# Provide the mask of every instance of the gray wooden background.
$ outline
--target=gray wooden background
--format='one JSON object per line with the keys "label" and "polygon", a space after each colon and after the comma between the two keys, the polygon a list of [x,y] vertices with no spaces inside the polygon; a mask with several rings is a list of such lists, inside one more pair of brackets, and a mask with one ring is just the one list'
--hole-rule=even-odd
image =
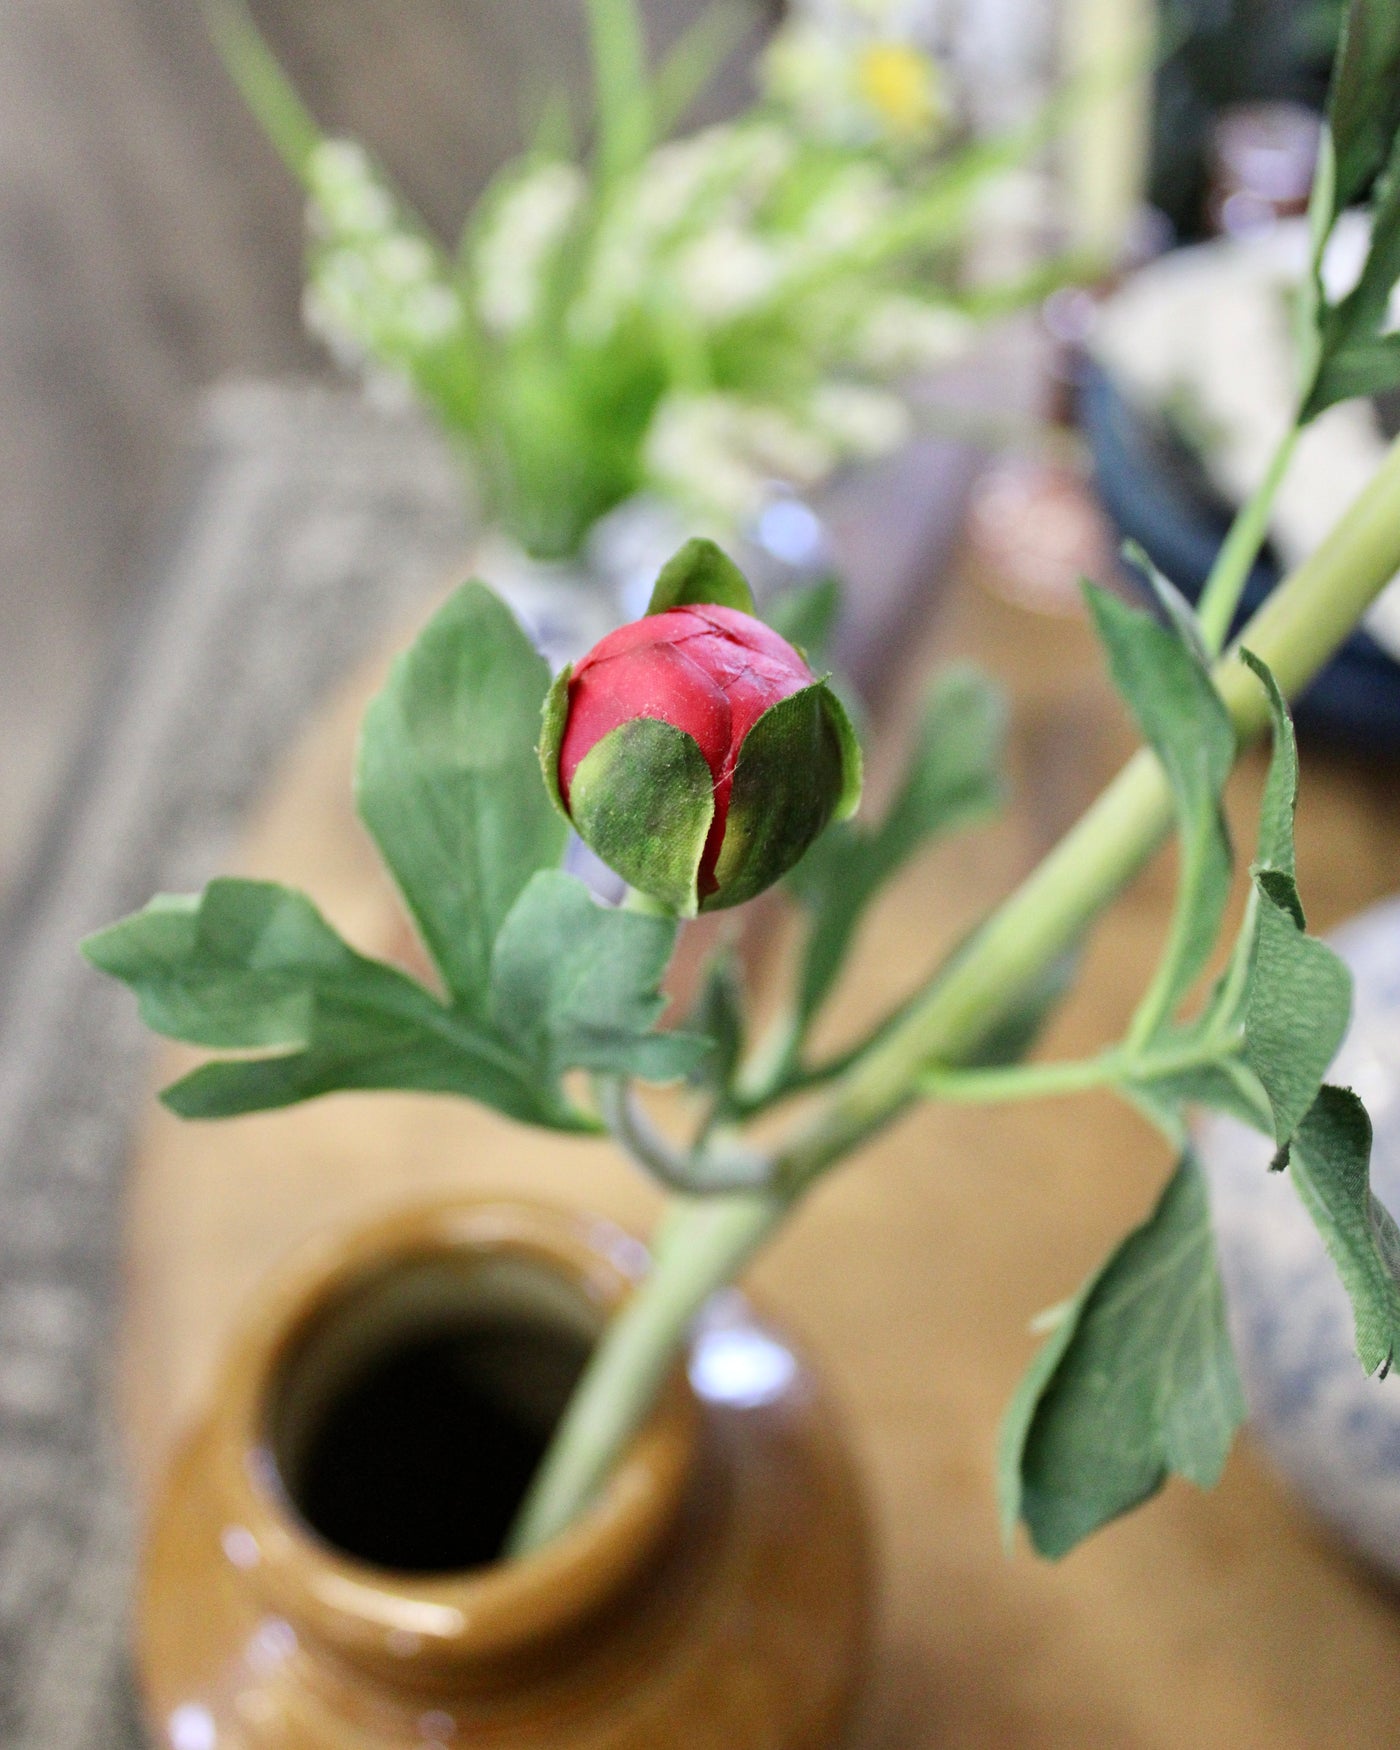
{"label": "gray wooden background", "polygon": [[[298,327],[300,204],[283,171],[232,93],[206,37],[197,0],[0,0],[0,892],[20,865],[63,774],[67,751],[117,626],[128,612],[179,504],[191,391],[222,376],[321,372],[325,367]],[[580,89],[585,62],[581,0],[254,0],[254,11],[326,126],[361,133],[393,170],[426,218],[451,235],[481,183],[521,138],[522,121],[558,80]],[[699,0],[645,0],[654,43],[664,46],[699,8]],[[717,102],[737,89],[732,70]]]}

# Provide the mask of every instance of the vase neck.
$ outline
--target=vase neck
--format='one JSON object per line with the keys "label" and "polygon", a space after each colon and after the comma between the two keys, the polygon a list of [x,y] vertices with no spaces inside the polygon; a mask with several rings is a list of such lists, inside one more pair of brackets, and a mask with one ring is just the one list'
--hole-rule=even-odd
{"label": "vase neck", "polygon": [[[509,1447],[521,1427],[539,1426],[542,1444],[594,1336],[630,1290],[645,1257],[638,1244],[609,1226],[526,1205],[501,1203],[403,1214],[346,1244],[322,1246],[277,1285],[240,1347],[216,1429],[224,1552],[298,1641],[387,1685],[421,1691],[502,1689],[557,1659],[560,1642],[584,1635],[651,1569],[676,1525],[694,1456],[699,1413],[689,1385],[678,1372],[653,1417],[593,1508],[553,1543],[523,1559],[456,1567],[464,1552],[489,1553],[479,1536],[501,1539],[501,1487],[529,1482],[482,1471],[484,1449]],[[439,1425],[446,1369],[473,1376],[468,1420]],[[443,1546],[433,1548],[430,1494],[444,1489]],[[423,1500],[386,1499],[401,1473]],[[471,1519],[476,1508],[495,1517],[484,1527]]]}

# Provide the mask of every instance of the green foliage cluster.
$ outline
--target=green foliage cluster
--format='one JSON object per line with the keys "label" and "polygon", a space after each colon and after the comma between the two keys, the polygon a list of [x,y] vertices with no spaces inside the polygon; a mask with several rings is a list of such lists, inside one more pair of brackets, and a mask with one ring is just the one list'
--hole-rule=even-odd
{"label": "green foliage cluster", "polygon": [[689,1074],[707,1048],[701,1037],[655,1030],[664,1002],[659,988],[679,927],[675,918],[602,908],[578,879],[558,868],[568,834],[539,781],[535,744],[550,673],[509,612],[486,587],[470,583],[448,600],[399,663],[365,717],[356,770],[358,810],[392,874],[442,983],[438,992],[346,945],[305,896],[272,883],[220,879],[196,897],[163,897],[84,944],[92,963],[138,990],[143,1018],[155,1031],[190,1043],[251,1054],[207,1063],[164,1092],[165,1103],[185,1117],[215,1118],[282,1106],[344,1089],[400,1089],[466,1095],[523,1121],[567,1131],[597,1131],[600,1122],[567,1094],[564,1073],[575,1068],[665,1080]]}
{"label": "green foliage cluster", "polygon": [[[245,99],[307,193],[307,319],[341,360],[407,385],[464,453],[489,514],[540,559],[573,557],[598,518],[643,487],[720,527],[742,525],[775,477],[810,488],[841,462],[894,447],[908,432],[911,415],[891,384],[964,350],[980,316],[1036,299],[1072,265],[1058,262],[975,291],[962,285],[958,257],[988,180],[1022,162],[1046,136],[1052,114],[996,141],[971,144],[943,136],[829,138],[770,90],[732,121],[672,139],[695,99],[757,22],[742,0],[717,0],[657,65],[650,65],[638,0],[586,0],[594,65],[593,105],[581,146],[563,97],[548,106],[531,148],[496,173],[453,247],[436,238],[361,146],[323,135],[238,0],[204,0],[216,39]],[[930,82],[940,70],[910,45]]]}

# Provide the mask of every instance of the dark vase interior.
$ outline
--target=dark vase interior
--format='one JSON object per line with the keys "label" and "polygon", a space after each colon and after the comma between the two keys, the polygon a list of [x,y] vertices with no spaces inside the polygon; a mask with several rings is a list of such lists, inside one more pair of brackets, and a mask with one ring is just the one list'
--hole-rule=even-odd
{"label": "dark vase interior", "polygon": [[537,1265],[513,1259],[456,1260],[433,1257],[400,1264],[358,1282],[319,1313],[289,1350],[272,1388],[268,1408],[268,1441],[290,1506],[313,1534],[345,1555],[382,1569],[421,1575],[464,1571],[496,1561],[521,1501],[596,1338],[596,1316],[574,1289]]}

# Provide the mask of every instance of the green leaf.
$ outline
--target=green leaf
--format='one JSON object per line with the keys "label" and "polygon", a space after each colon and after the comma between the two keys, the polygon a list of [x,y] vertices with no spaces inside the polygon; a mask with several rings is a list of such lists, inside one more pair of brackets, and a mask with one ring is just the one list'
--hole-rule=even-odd
{"label": "green leaf", "polygon": [[[1122,1084],[1122,1093],[1179,1148],[1187,1137],[1186,1107],[1204,1106],[1221,1111],[1266,1134],[1272,1133],[1273,1118],[1268,1099],[1252,1070],[1235,1056],[1223,1056],[1217,1061],[1186,1070],[1152,1073],[1150,1058],[1143,1074]],[[1163,1045],[1174,1043],[1170,1035]]]}
{"label": "green leaf", "polygon": [[1352,1305],[1358,1354],[1367,1373],[1390,1369],[1400,1338],[1400,1233],[1393,1218],[1372,1194],[1369,1177],[1371,1126],[1362,1102],[1350,1090],[1326,1085],[1299,1128],[1291,1152],[1290,1175],[1341,1276]]}
{"label": "green leaf", "polygon": [[790,870],[833,819],[840,817],[860,794],[860,754],[844,712],[824,681],[819,681],[779,701],[760,716],[743,741],[735,771],[717,869],[718,891],[702,902],[702,909],[721,909],[740,904],[766,889]]}
{"label": "green leaf", "polygon": [[231,80],[273,146],[293,174],[304,181],[308,162],[323,136],[256,25],[243,0],[204,0],[204,12],[209,31]]}
{"label": "green leaf", "polygon": [[698,1067],[697,1077],[710,1087],[722,1091],[729,1087],[743,1054],[746,1036],[743,976],[738,956],[732,946],[726,945],[711,955],[704,970],[698,994],[686,1022],[687,1030],[710,1041],[712,1049]]}
{"label": "green leaf", "polygon": [[479,1018],[487,1008],[492,950],[498,929],[534,872],[559,862],[567,833],[539,779],[535,747],[550,673],[505,605],[485,586],[473,581],[454,594],[395,665],[385,686],[366,712],[360,740],[356,786],[358,807],[457,1006]]}
{"label": "green leaf", "polygon": [[[1299,416],[1302,424],[1337,402],[1357,396],[1375,395],[1400,384],[1400,340],[1385,334],[1391,293],[1400,274],[1400,15],[1393,0],[1352,0],[1344,26],[1329,93],[1327,125],[1310,212],[1315,257],[1306,310],[1316,328],[1315,369]],[[1371,190],[1371,237],[1358,284],[1335,305],[1327,299],[1321,280],[1321,265],[1329,237],[1341,212],[1361,199]]]}
{"label": "green leaf", "polygon": [[1193,607],[1164,573],[1160,571],[1144,548],[1135,540],[1124,541],[1121,551],[1124,560],[1141,572],[1149,584],[1163,614],[1183,642],[1202,665],[1207,667],[1210,659],[1197,615]]}
{"label": "green leaf", "polygon": [[[1270,898],[1292,914],[1299,929],[1306,929],[1306,920],[1296,886],[1296,863],[1294,833],[1299,784],[1299,765],[1295,733],[1288,708],[1270,668],[1250,650],[1241,647],[1240,658],[1258,676],[1268,696],[1272,725],[1272,747],[1270,764],[1262,799],[1256,859],[1253,872],[1262,882]],[[1280,877],[1291,886],[1292,891],[1281,883]]]}
{"label": "green leaf", "polygon": [[939,677],[930,691],[900,789],[877,830],[840,826],[826,833],[792,872],[792,890],[811,915],[799,992],[799,1016],[803,1027],[815,1016],[841,970],[863,912],[882,887],[931,839],[967,826],[993,812],[1002,799],[1000,768],[1005,732],[1005,708],[999,692],[974,669],[959,666]]}
{"label": "green leaf", "polygon": [[667,1002],[659,988],[675,943],[676,919],[601,906],[578,879],[557,870],[535,874],[508,918],[497,941],[493,971],[493,1017],[502,1034],[547,1077],[555,1081],[569,1068],[638,1076],[651,1081],[677,1080],[691,1073],[709,1049],[707,1040],[694,1035],[654,1030]]}
{"label": "green leaf", "polygon": [[447,1009],[406,974],[351,950],[304,895],[269,882],[218,880],[200,896],[165,898],[90,938],[82,946],[91,963],[133,988],[145,1023],[165,1036],[215,1048],[253,1050],[281,1049],[282,1054],[207,1064],[165,1091],[163,1100],[183,1117],[220,1117],[277,1107],[344,1089],[400,1089],[468,1095],[523,1120],[577,1129],[577,1121],[498,1040]]}
{"label": "green leaf", "polygon": [[686,542],[660,572],[646,612],[652,615],[691,605],[715,604],[753,615],[755,606],[750,586],[740,569],[712,540],[696,537]]}
{"label": "green leaf", "polygon": [[736,0],[716,0],[692,21],[658,68],[654,86],[654,132],[657,139],[665,138],[684,118],[732,52],[744,41],[753,22],[751,11]]}
{"label": "green leaf", "polygon": [[600,179],[604,184],[632,172],[641,161],[652,142],[651,90],[648,81],[642,16],[638,0],[587,0],[595,89],[596,117],[596,153]]}
{"label": "green leaf", "polygon": [[1345,1034],[1351,1010],[1351,976],[1342,962],[1326,944],[1301,932],[1292,914],[1265,895],[1258,909],[1258,933],[1245,1007],[1245,1059],[1264,1087],[1273,1112],[1275,1141],[1285,1149],[1298,1125],[1312,1105]]}
{"label": "green leaf", "polygon": [[1400,127],[1400,12],[1392,0],[1351,0],[1343,26],[1328,99],[1328,130],[1331,137],[1334,177],[1332,214],[1356,202],[1386,162]]}
{"label": "green leaf", "polygon": [[765,603],[763,618],[770,627],[802,653],[812,668],[825,667],[842,605],[842,588],[839,578],[833,574],[813,583],[791,587]]}
{"label": "green leaf", "polygon": [[1371,232],[1367,256],[1357,284],[1338,303],[1319,302],[1319,359],[1317,375],[1303,408],[1302,419],[1307,422],[1327,407],[1354,396],[1380,393],[1395,385],[1400,368],[1400,342],[1386,332],[1392,293],[1400,276],[1400,138],[1396,139],[1388,163],[1377,183],[1371,209]]}
{"label": "green leaf", "polygon": [[658,719],[636,718],[607,733],[587,754],[576,769],[570,791],[571,816],[581,837],[619,876],[681,916],[694,916],[698,907],[697,873],[714,812],[713,781],[703,754],[692,736]]}
{"label": "green leaf", "polygon": [[1107,656],[1113,681],[1163,767],[1175,800],[1180,842],[1180,873],[1170,938],[1161,973],[1148,995],[1159,1024],[1170,1017],[1203,969],[1217,939],[1230,891],[1232,856],[1220,798],[1235,755],[1235,739],[1229,716],[1205,668],[1178,634],[1092,585],[1085,585],[1086,597]]}
{"label": "green leaf", "polygon": [[1069,1305],[1013,1397],[1002,1426],[998,1484],[1007,1538],[1021,1518],[1040,1554],[1059,1558],[1091,1533],[1156,1493],[1173,1471],[1206,1488],[1217,1482],[1245,1407],[1228,1333],[1203,1176],[1190,1153],[1184,1155],[1150,1218],[1127,1237]]}

